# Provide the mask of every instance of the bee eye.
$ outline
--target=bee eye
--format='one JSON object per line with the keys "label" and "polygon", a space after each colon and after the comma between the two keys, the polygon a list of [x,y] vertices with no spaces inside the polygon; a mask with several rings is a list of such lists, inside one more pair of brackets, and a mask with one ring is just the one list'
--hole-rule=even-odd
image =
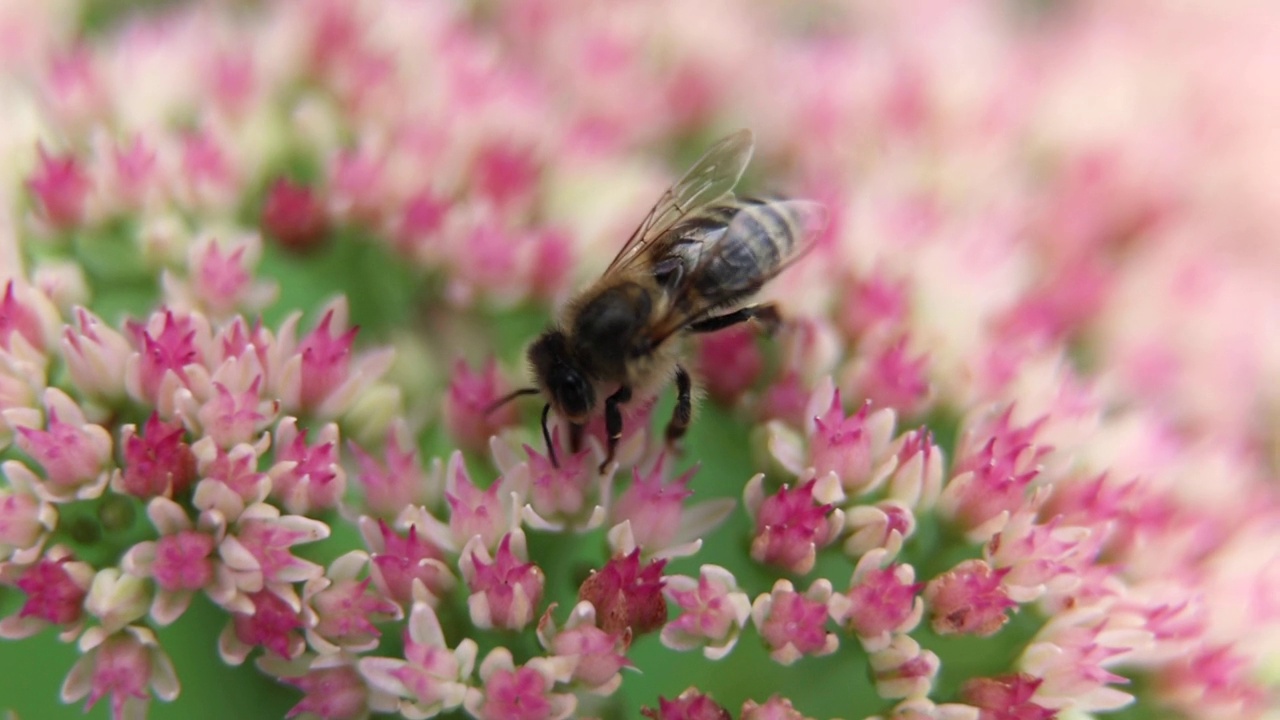
{"label": "bee eye", "polygon": [[588,414],[594,404],[594,399],[591,387],[578,372],[569,371],[560,375],[554,385],[554,392],[561,410],[571,417],[576,418]]}

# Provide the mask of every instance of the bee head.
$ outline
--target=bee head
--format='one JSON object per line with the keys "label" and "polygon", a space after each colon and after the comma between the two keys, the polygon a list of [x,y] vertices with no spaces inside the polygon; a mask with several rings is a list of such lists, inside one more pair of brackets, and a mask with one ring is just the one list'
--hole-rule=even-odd
{"label": "bee head", "polygon": [[528,356],[537,383],[546,394],[551,404],[559,414],[574,423],[584,423],[595,406],[595,393],[592,385],[571,355],[564,333],[558,330],[549,330],[537,339],[529,349]]}

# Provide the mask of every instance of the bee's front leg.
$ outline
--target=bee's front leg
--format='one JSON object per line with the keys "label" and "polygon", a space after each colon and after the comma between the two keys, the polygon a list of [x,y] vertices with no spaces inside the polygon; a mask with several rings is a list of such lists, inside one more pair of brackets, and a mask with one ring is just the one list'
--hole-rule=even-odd
{"label": "bee's front leg", "polygon": [[689,331],[700,334],[717,331],[753,319],[762,327],[766,334],[773,334],[781,323],[781,317],[774,303],[766,303],[744,307],[726,314],[708,318],[692,323],[688,327]]}
{"label": "bee's front leg", "polygon": [[689,373],[681,366],[677,365],[675,375],[677,394],[676,404],[671,419],[666,428],[665,435],[668,445],[672,445],[682,438],[691,422],[692,410],[692,383]]}
{"label": "bee's front leg", "polygon": [[624,385],[606,399],[605,406],[605,420],[607,439],[607,454],[598,471],[603,473],[605,469],[613,460],[617,444],[622,434],[622,417],[619,405],[628,402],[631,398],[631,389]]}

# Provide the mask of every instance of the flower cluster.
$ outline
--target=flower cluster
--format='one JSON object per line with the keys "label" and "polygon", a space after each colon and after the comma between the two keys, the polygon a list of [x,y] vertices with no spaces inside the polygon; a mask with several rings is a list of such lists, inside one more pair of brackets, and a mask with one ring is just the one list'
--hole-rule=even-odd
{"label": "flower cluster", "polygon": [[[1263,718],[1280,691],[1280,549],[1278,335],[1261,330],[1280,324],[1274,174],[1280,94],[1264,68],[1280,46],[1274,5],[913,0],[885,4],[710,2],[275,0],[234,8],[196,2],[119,15],[49,2],[0,19],[11,42],[0,64],[0,402],[0,658],[73,642],[79,659],[42,675],[63,678],[60,700],[131,718],[204,682],[182,659],[202,653],[275,679],[279,714],[345,720],[381,713],[505,720],[570,718],[979,720],[1095,716],[1135,705],[1154,717]],[[655,431],[671,412],[660,387],[637,388],[617,431],[598,413],[583,427],[522,409],[519,348],[610,258],[686,161],[717,136],[745,124],[755,131],[755,157],[741,190],[779,189],[826,205],[826,224],[762,291],[782,316],[671,342],[708,396],[680,444]],[[58,695],[21,692],[0,676],[0,711],[40,717]]]}

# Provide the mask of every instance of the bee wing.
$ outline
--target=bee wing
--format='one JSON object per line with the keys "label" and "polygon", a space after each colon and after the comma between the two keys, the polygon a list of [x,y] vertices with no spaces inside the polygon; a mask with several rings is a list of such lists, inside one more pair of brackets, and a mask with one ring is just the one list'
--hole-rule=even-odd
{"label": "bee wing", "polygon": [[605,271],[605,276],[618,271],[641,258],[652,255],[651,248],[654,242],[684,217],[728,195],[739,180],[750,160],[753,149],[753,133],[748,129],[741,129],[717,142],[677,181],[660,198]]}
{"label": "bee wing", "polygon": [[648,347],[655,347],[693,323],[712,317],[719,310],[726,310],[755,294],[770,280],[795,263],[811,249],[817,236],[827,224],[827,210],[821,203],[804,200],[769,200],[756,205],[747,205],[734,216],[724,233],[700,246],[689,271],[671,293],[673,300],[649,328]]}

